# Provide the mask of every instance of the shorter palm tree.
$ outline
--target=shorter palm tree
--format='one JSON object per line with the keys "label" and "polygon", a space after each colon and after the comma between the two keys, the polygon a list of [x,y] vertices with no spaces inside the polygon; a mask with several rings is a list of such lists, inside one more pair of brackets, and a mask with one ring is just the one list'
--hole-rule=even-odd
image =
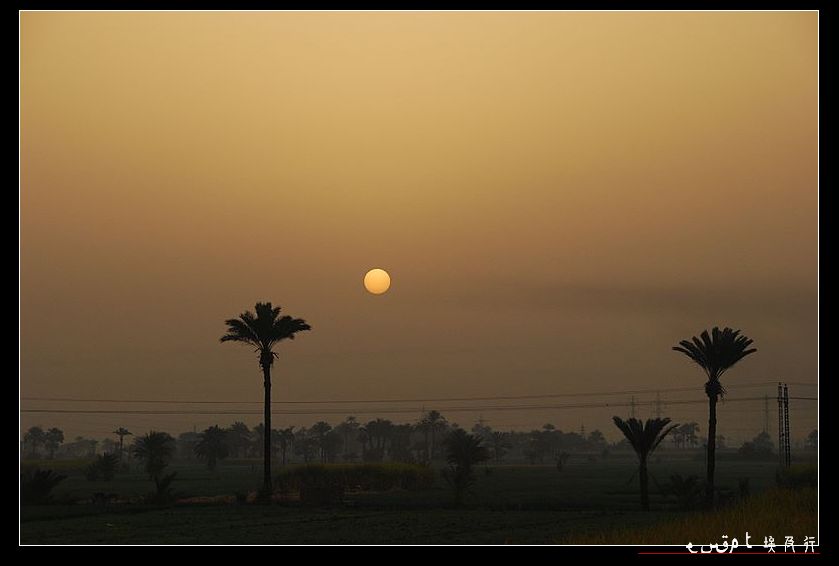
{"label": "shorter palm tree", "polygon": [[619,428],[635,451],[639,459],[639,472],[641,496],[641,504],[644,511],[649,510],[648,479],[647,458],[667,435],[678,425],[674,424],[669,426],[670,418],[647,419],[645,423],[632,417],[626,421],[617,416],[613,417],[615,425]]}
{"label": "shorter palm tree", "polygon": [[467,491],[475,482],[475,476],[473,471],[474,465],[489,459],[489,452],[482,444],[482,439],[459,428],[453,431],[446,437],[444,444],[446,451],[446,459],[450,467],[443,470],[443,478],[453,487],[455,494],[455,504],[458,506],[462,505],[464,497]]}
{"label": "shorter palm tree", "polygon": [[151,479],[157,480],[162,472],[168,465],[172,457],[174,450],[175,439],[167,433],[163,432],[150,431],[150,432],[136,439],[133,448],[133,452],[136,457],[144,462],[144,469]]}
{"label": "shorter palm tree", "polygon": [[120,463],[122,462],[122,458],[124,447],[124,437],[128,436],[133,434],[124,427],[120,427],[112,432],[119,437],[119,452],[118,454]]}
{"label": "shorter palm tree", "polygon": [[227,457],[229,453],[226,437],[226,431],[216,425],[208,428],[202,432],[199,442],[195,446],[194,451],[199,458],[207,460],[207,465],[210,470],[215,470],[218,461]]}

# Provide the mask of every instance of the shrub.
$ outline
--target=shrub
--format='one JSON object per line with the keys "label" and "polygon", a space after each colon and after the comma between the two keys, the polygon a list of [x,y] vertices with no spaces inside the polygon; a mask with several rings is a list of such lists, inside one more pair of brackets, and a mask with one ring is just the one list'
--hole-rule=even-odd
{"label": "shrub", "polygon": [[24,471],[21,475],[21,505],[44,504],[51,503],[51,490],[68,476],[57,474],[51,470],[42,470],[37,468]]}
{"label": "shrub", "polygon": [[107,453],[97,456],[95,461],[88,466],[85,471],[85,475],[88,481],[98,481],[100,477],[106,481],[112,480],[119,465],[118,455]]}
{"label": "shrub", "polygon": [[792,489],[799,489],[808,487],[817,488],[818,476],[816,467],[812,465],[797,465],[789,468],[779,469],[776,473],[776,483],[778,487]]}
{"label": "shrub", "polygon": [[156,489],[156,491],[147,495],[146,500],[147,503],[164,505],[174,503],[176,496],[171,487],[171,484],[174,480],[178,472],[173,472],[164,476],[154,478]]}
{"label": "shrub", "polygon": [[418,490],[430,487],[434,480],[434,472],[429,468],[417,465],[398,463],[385,463],[379,464],[367,463],[365,464],[310,464],[287,468],[278,475],[275,485],[280,492],[298,492],[302,501],[314,504],[330,504],[340,502],[347,491],[380,491],[392,489]]}
{"label": "shrub", "polygon": [[674,474],[670,476],[670,482],[664,490],[667,495],[671,495],[675,497],[678,508],[682,510],[690,510],[696,508],[700,501],[705,487],[703,482],[695,475],[684,477],[680,474]]}

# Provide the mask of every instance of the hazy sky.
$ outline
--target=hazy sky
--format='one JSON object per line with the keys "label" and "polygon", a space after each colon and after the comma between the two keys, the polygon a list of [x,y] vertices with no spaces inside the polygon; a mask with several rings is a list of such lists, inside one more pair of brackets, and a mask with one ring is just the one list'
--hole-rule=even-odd
{"label": "hazy sky", "polygon": [[[297,400],[516,395],[695,386],[701,399],[702,374],[669,347],[708,326],[730,324],[754,338],[759,351],[726,376],[726,383],[817,380],[818,14],[812,13],[25,13],[21,14],[21,391],[24,396],[185,400],[261,400],[262,384],[256,357],[245,347],[218,343],[227,319],[266,299],[310,323],[314,330],[282,345],[275,371],[274,400]],[[22,425],[63,426],[70,435],[105,433],[119,425],[177,431],[237,420],[235,416],[23,415]],[[550,420],[563,428],[610,429],[609,411],[482,412],[492,426],[527,428]],[[721,408],[722,433],[762,422],[762,403]],[[370,267],[386,268],[394,281],[387,295],[365,293],[362,276]],[[127,408],[120,406],[24,401],[24,407]],[[697,405],[664,412],[701,421],[707,408]],[[809,423],[792,422],[796,436],[815,426],[814,403],[808,404]],[[277,416],[276,425],[311,422],[316,416]],[[465,426],[479,416],[443,411]],[[393,420],[413,420],[417,414],[394,415]]]}

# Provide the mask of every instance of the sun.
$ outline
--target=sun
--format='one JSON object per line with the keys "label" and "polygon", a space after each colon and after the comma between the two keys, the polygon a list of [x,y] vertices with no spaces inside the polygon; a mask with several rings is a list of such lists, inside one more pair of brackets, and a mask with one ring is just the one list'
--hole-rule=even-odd
{"label": "sun", "polygon": [[388,273],[384,270],[379,268],[369,270],[364,277],[364,285],[367,291],[373,294],[378,295],[385,293],[389,288],[391,283],[391,279]]}

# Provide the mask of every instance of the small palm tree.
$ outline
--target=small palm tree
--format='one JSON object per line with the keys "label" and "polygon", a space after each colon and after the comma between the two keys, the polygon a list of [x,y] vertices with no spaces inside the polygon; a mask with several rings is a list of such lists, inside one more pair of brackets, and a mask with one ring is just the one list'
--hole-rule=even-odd
{"label": "small palm tree", "polygon": [[201,438],[194,448],[195,453],[199,458],[207,460],[207,465],[210,470],[215,470],[218,461],[227,457],[229,453],[229,449],[226,440],[226,431],[216,425],[208,428],[201,434]]}
{"label": "small palm tree", "polygon": [[162,472],[168,465],[172,457],[174,450],[174,438],[167,433],[163,432],[150,431],[150,432],[136,439],[133,448],[133,452],[136,457],[144,462],[145,471],[151,479],[157,480]]}
{"label": "small palm tree", "polygon": [[459,428],[453,431],[446,437],[444,444],[446,451],[446,459],[450,467],[443,470],[444,479],[451,485],[455,493],[455,504],[458,506],[462,505],[464,497],[467,491],[475,482],[475,476],[473,472],[474,465],[489,459],[489,452],[482,444],[482,439]]}
{"label": "small palm tree", "polygon": [[649,510],[648,482],[647,459],[659,444],[677,425],[666,426],[670,423],[670,418],[661,418],[649,419],[644,423],[634,417],[626,421],[615,415],[612,419],[631,445],[639,458],[639,472],[641,496],[641,504],[644,511]]}
{"label": "small palm tree", "polygon": [[671,349],[682,353],[702,368],[708,378],[704,388],[709,400],[709,421],[707,443],[707,457],[706,500],[708,505],[713,504],[715,463],[716,433],[716,407],[718,399],[724,396],[725,390],[719,378],[729,369],[745,357],[757,351],[757,348],[748,348],[754,341],[743,335],[739,331],[727,327],[722,330],[715,326],[710,333],[706,330],[700,334],[701,339],[695,336],[690,340],[683,340]]}
{"label": "small palm tree", "polygon": [[252,346],[259,355],[259,364],[263,372],[264,386],[264,448],[263,493],[267,495],[272,493],[271,464],[271,369],[274,359],[279,356],[272,350],[281,340],[294,339],[296,333],[312,329],[303,319],[279,315],[281,308],[273,306],[269,303],[256,303],[255,308],[256,314],[246,311],[237,318],[226,320],[227,333],[219,339],[223,342],[232,341]]}
{"label": "small palm tree", "polygon": [[119,460],[121,464],[124,446],[124,437],[133,434],[123,427],[119,427],[119,428],[112,432],[119,437]]}

